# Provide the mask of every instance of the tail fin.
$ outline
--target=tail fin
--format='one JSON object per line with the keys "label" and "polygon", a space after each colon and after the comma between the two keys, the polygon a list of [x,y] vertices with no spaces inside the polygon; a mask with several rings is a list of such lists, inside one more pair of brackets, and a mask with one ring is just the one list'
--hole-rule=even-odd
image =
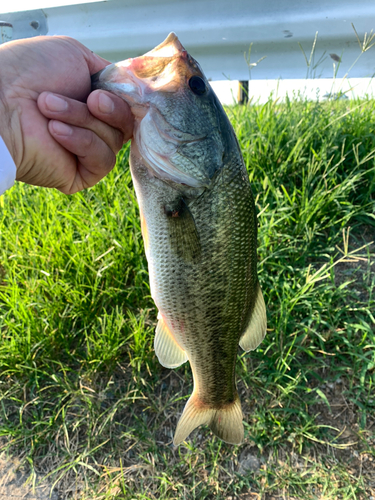
{"label": "tail fin", "polygon": [[240,444],[243,440],[244,434],[241,405],[239,398],[237,394],[235,400],[224,407],[219,409],[213,409],[202,404],[195,393],[193,392],[185,407],[177,426],[174,438],[174,444],[178,445],[187,438],[192,431],[197,427],[204,424],[209,425],[214,434],[224,441],[231,444]]}
{"label": "tail fin", "polygon": [[240,401],[237,393],[236,398],[233,403],[229,404],[224,408],[216,411],[213,420],[209,425],[214,434],[226,442],[232,444],[241,444],[244,437],[243,418]]}

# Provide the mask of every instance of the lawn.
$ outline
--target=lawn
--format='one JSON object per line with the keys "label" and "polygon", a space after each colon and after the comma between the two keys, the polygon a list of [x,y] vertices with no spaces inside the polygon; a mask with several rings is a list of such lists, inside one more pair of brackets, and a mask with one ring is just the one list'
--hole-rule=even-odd
{"label": "lawn", "polygon": [[367,499],[375,496],[375,145],[375,100],[312,102],[294,99],[281,104],[270,99],[266,104],[227,108],[244,156],[257,204],[259,226],[258,259],[259,276],[267,307],[268,329],[265,340],[255,352],[245,354],[239,349],[237,368],[238,387],[244,411],[245,441],[241,446],[229,446],[213,436],[207,427],[199,427],[182,446],[174,447],[171,440],[179,417],[192,388],[192,375],[188,363],[175,370],[166,370],[158,363],[152,346],[157,313],[151,298],[137,206],[128,166],[129,146],[123,148],[114,171],[95,188],[69,197],[55,191],[18,184],[0,198],[0,440],[2,452],[18,460],[21,468],[36,485],[42,477],[61,499],[99,500],[162,499]]}

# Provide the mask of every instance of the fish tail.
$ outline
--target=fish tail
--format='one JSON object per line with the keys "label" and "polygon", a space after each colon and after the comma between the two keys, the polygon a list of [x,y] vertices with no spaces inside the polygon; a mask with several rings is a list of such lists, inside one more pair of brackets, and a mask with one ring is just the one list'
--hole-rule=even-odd
{"label": "fish tail", "polygon": [[237,393],[234,401],[225,405],[219,409],[209,407],[200,401],[197,395],[193,393],[186,405],[177,426],[174,438],[174,444],[177,445],[186,439],[193,430],[199,426],[204,424],[209,426],[215,435],[224,441],[231,444],[239,444],[243,441],[244,431],[242,420],[242,415],[241,404]]}
{"label": "fish tail", "polygon": [[244,437],[244,430],[242,421],[243,419],[240,400],[238,395],[236,392],[236,396],[233,402],[226,404],[223,408],[216,410],[213,419],[209,425],[214,434],[226,442],[232,444],[241,444]]}

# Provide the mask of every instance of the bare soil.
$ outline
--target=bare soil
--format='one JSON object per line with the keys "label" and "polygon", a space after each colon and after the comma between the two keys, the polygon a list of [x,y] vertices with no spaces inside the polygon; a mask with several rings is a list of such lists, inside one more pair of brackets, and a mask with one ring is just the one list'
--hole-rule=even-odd
{"label": "bare soil", "polygon": [[47,480],[40,483],[42,478],[39,476],[32,477],[29,470],[20,464],[18,460],[14,458],[10,458],[3,455],[0,458],[0,500],[59,500],[57,494],[52,492],[50,497],[51,487]]}

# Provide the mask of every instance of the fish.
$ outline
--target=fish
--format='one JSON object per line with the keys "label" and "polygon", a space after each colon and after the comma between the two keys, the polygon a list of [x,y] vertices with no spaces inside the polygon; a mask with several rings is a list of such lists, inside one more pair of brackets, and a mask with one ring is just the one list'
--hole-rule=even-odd
{"label": "fish", "polygon": [[189,361],[193,376],[194,387],[176,427],[173,442],[178,446],[200,425],[207,424],[214,434],[226,443],[239,444],[244,440],[243,416],[235,379],[235,368],[239,345],[245,351],[255,350],[265,336],[267,322],[265,305],[257,274],[257,213],[248,175],[234,130],[224,110],[197,61],[187,52],[175,34],[171,32],[162,43],[144,55],[109,65],[92,77],[92,88],[107,90],[124,99],[130,106],[135,122],[131,143],[130,168],[140,210],[141,228],[148,265],[151,295],[159,312],[153,347],[162,366],[173,369]]}

